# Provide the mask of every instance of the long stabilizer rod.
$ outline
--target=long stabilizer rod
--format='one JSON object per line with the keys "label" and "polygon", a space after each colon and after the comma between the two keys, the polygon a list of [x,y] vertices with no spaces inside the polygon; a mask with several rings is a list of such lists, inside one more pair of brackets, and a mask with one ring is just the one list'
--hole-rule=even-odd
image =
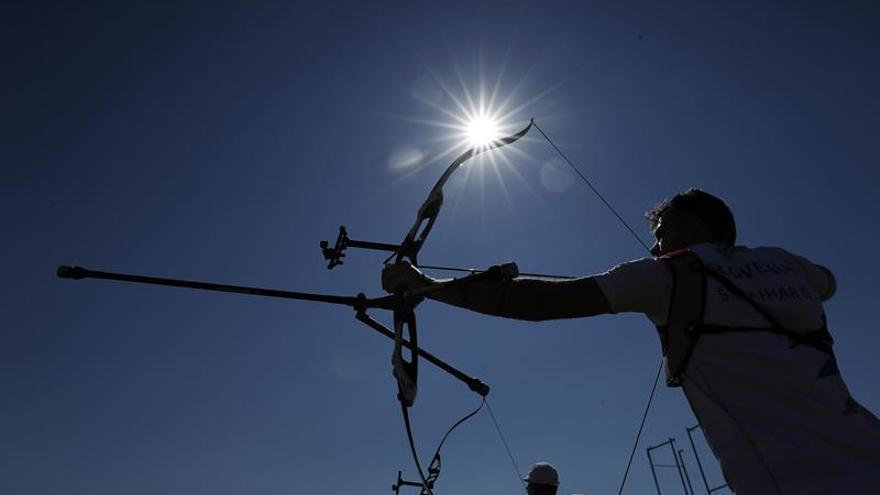
{"label": "long stabilizer rod", "polygon": [[57,270],[57,277],[79,280],[85,278],[89,278],[130,282],[214,291],[260,296],[299,300],[304,300],[344,305],[355,307],[359,299],[356,297],[296,292],[290,291],[231,285],[155,277],[89,270],[78,266],[60,266]]}

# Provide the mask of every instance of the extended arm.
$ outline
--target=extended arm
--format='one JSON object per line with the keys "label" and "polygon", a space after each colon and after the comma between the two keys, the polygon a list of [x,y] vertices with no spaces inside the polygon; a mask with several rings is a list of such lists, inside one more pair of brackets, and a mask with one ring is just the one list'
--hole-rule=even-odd
{"label": "extended arm", "polygon": [[608,302],[598,285],[590,276],[576,279],[563,281],[525,278],[519,278],[507,281],[487,281],[463,287],[459,290],[440,293],[428,297],[439,301],[489,315],[532,321],[592,316],[611,312]]}
{"label": "extended arm", "polygon": [[[550,280],[530,278],[518,278],[511,280],[497,280],[489,279],[427,295],[432,299],[485,314],[510,318],[534,321],[565,318],[592,316],[611,312],[609,304],[596,281],[590,277],[568,280]],[[408,266],[389,266],[383,274],[383,286],[388,290],[395,288],[402,291],[444,283],[426,276],[416,269]]]}

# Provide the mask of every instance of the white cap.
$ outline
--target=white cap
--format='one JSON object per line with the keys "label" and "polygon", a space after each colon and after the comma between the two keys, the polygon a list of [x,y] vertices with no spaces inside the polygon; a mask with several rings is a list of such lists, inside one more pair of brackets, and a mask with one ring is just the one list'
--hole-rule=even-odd
{"label": "white cap", "polygon": [[546,462],[536,462],[531,468],[527,477],[522,479],[528,483],[544,485],[555,486],[559,486],[558,474],[555,468],[550,464]]}

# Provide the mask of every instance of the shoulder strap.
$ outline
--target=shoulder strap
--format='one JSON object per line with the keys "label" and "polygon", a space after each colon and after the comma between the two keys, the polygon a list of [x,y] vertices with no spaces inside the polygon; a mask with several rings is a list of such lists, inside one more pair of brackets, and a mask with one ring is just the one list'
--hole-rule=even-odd
{"label": "shoulder strap", "polygon": [[670,269],[673,277],[673,285],[666,325],[658,328],[663,350],[667,386],[673,387],[680,386],[680,374],[687,362],[699,336],[704,317],[706,286],[706,274],[698,257],[686,250],[662,257]]}
{"label": "shoulder strap", "polygon": [[[723,275],[705,264],[695,255],[687,250],[671,256],[663,256],[673,275],[673,284],[667,324],[658,328],[662,345],[666,372],[667,386],[673,387],[681,385],[680,377],[701,334],[706,333],[721,333],[735,331],[762,331],[784,335],[790,339],[792,348],[801,343],[831,354],[833,341],[826,327],[817,330],[801,331],[785,328],[772,313]],[[772,327],[766,328],[732,327],[706,324],[704,318],[707,278],[712,278],[734,295],[747,303],[757,311]]]}

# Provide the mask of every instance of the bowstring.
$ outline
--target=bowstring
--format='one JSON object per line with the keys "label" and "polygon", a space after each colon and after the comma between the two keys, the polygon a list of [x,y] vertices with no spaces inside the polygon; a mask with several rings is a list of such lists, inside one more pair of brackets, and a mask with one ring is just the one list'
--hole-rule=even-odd
{"label": "bowstring", "polygon": [[[428,468],[428,477],[424,474],[415,449],[408,412],[404,406],[403,413],[407,435],[412,453],[419,476],[422,483],[423,493],[427,495],[433,495],[433,484],[439,477],[441,467],[440,454],[441,450],[447,439],[454,430],[469,419],[479,413],[485,406],[489,413],[496,430],[502,442],[513,467],[515,476],[524,487],[524,482],[520,477],[518,467],[505,436],[489,403],[487,397],[484,396],[481,401],[478,407],[455,422],[446,432],[441,439],[436,449]],[[436,474],[433,474],[432,469],[437,462]]]}
{"label": "bowstring", "polygon": [[609,202],[605,198],[592,183],[572,162],[562,151],[536,123],[532,124],[554,149],[601,201],[607,208],[619,221],[645,250],[650,254],[650,248]]}
{"label": "bowstring", "polygon": [[663,361],[662,358],[657,372],[641,421],[640,425],[638,429],[634,443],[632,447],[627,465],[619,488],[618,495],[622,494],[632,463],[648,414],[659,380],[663,367]]}
{"label": "bowstring", "polygon": [[[650,255],[652,251],[648,246],[629,224],[605,198],[592,183],[574,164],[537,124],[533,120],[533,125],[545,139],[556,151],[560,156],[592,191],[633,237]],[[622,494],[632,463],[634,455],[637,449],[643,430],[655,393],[658,381],[663,368],[663,362],[662,359],[658,370],[638,429],[622,479],[618,494]]]}
{"label": "bowstring", "polygon": [[484,396],[484,401],[486,405],[492,421],[506,451],[509,458],[516,477],[518,482],[523,486],[524,490],[526,486],[525,481],[521,477],[519,468],[507,441],[500,427],[492,408],[487,399]]}

